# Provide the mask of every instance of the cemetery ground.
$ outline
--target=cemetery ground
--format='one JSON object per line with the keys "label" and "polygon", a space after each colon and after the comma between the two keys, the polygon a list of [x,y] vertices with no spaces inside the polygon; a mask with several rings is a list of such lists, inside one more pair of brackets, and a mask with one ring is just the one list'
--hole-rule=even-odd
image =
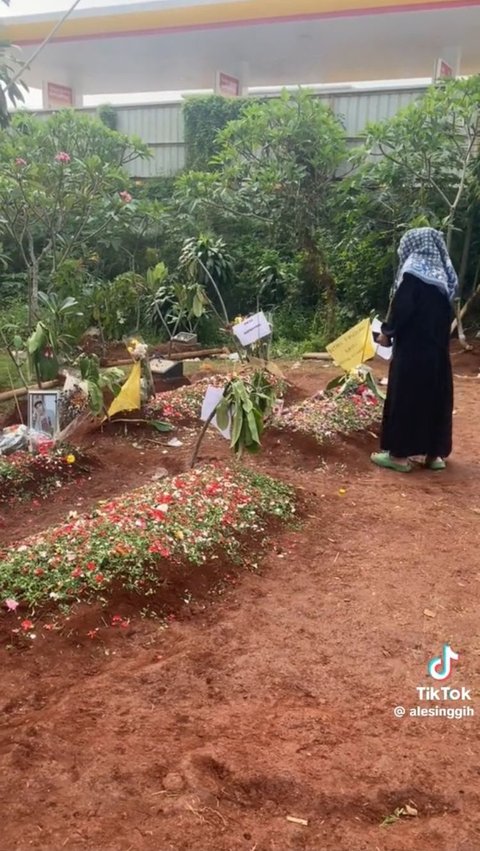
{"label": "cemetery ground", "polygon": [[[213,559],[165,592],[165,618],[138,611],[130,594],[115,594],[104,609],[97,604],[74,607],[54,630],[35,626],[36,639],[9,635],[6,615],[1,617],[0,848],[10,851],[290,851],[479,851],[480,759],[477,718],[409,717],[409,709],[421,704],[415,688],[427,685],[426,663],[449,643],[459,655],[450,685],[470,690],[477,717],[480,645],[478,628],[480,499],[480,463],[478,358],[459,354],[453,358],[456,377],[455,452],[445,474],[416,470],[407,477],[373,468],[368,456],[378,443],[370,432],[320,448],[300,435],[267,430],[262,453],[244,462],[250,469],[276,477],[297,490],[299,515],[294,523],[268,522],[268,543],[244,536],[241,545],[247,568]],[[91,473],[42,499],[2,508],[1,543],[5,545],[63,522],[70,511],[90,512],[99,501],[130,493],[160,475],[177,476],[185,471],[197,431],[177,428],[182,447],[166,448],[166,438],[140,429],[126,436],[119,425],[114,433],[96,434],[89,448],[99,461]],[[297,398],[310,397],[334,372],[312,363],[286,371]],[[228,443],[211,431],[202,446],[199,463],[230,464]],[[408,711],[402,719],[393,714],[399,705]]]}

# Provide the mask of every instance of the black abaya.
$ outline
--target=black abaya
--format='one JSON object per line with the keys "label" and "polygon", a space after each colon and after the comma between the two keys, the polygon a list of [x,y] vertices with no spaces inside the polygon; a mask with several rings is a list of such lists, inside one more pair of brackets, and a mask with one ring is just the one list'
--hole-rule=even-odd
{"label": "black abaya", "polygon": [[450,329],[452,313],[448,298],[435,286],[424,282],[412,275],[406,274],[394,297],[390,319],[382,328],[384,334],[394,340],[393,356],[390,368],[387,396],[384,411],[380,448],[398,459],[419,455],[447,458],[452,449],[453,382],[449,351]]}

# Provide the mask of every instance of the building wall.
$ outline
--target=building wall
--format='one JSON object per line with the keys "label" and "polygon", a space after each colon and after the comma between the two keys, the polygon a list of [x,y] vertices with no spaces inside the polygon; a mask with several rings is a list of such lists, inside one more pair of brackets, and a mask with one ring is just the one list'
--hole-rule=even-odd
{"label": "building wall", "polygon": [[356,140],[369,123],[376,122],[391,118],[400,110],[424,93],[426,87],[416,87],[408,89],[376,90],[335,94],[326,98],[335,114],[341,119],[345,127],[349,139]]}
{"label": "building wall", "polygon": [[[164,104],[153,104],[116,107],[118,119],[118,130],[126,134],[139,136],[152,149],[152,157],[148,160],[133,163],[128,167],[133,177],[152,178],[163,175],[172,176],[185,166],[184,127],[181,102]],[[328,103],[344,125],[351,145],[357,140],[368,123],[390,118],[424,92],[424,87],[417,86],[412,88],[376,89],[323,93],[315,95]],[[87,109],[82,111],[93,114],[95,110]]]}
{"label": "building wall", "polygon": [[125,134],[138,136],[151,148],[152,154],[151,159],[130,164],[129,169],[134,176],[152,178],[162,175],[174,175],[185,166],[184,126],[181,103],[176,103],[117,108],[118,124],[118,130]]}

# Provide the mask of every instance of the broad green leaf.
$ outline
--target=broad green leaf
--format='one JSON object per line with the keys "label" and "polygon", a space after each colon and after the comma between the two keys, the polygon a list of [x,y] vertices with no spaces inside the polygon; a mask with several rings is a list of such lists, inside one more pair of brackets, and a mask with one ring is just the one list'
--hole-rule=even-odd
{"label": "broad green leaf", "polygon": [[193,300],[193,313],[196,318],[200,318],[204,312],[204,306],[201,300],[196,293]]}
{"label": "broad green leaf", "polygon": [[344,383],[346,379],[347,376],[344,374],[341,375],[336,377],[329,382],[326,387],[326,390],[329,391],[338,387]]}
{"label": "broad green leaf", "polygon": [[170,432],[174,430],[174,426],[167,422],[159,421],[155,420],[150,422],[150,424],[156,431],[161,432]]}
{"label": "broad green leaf", "polygon": [[102,411],[103,407],[103,396],[102,392],[99,387],[95,382],[88,381],[88,389],[90,405],[93,413],[98,414]]}
{"label": "broad green leaf", "polygon": [[35,330],[29,338],[27,342],[27,349],[29,354],[33,355],[43,350],[48,343],[48,336],[45,328],[43,324],[39,322],[37,325]]}
{"label": "broad green leaf", "polygon": [[252,440],[252,442],[258,443],[260,442],[260,438],[257,425],[257,421],[252,410],[247,413],[247,421]]}
{"label": "broad green leaf", "polygon": [[232,420],[232,428],[231,445],[233,449],[238,442],[240,438],[244,421],[242,406],[236,405]]}
{"label": "broad green leaf", "polygon": [[78,306],[78,301],[73,297],[67,297],[63,302],[60,308],[61,311],[64,312],[72,309],[73,308]]}
{"label": "broad green leaf", "polygon": [[224,399],[218,404],[216,411],[216,421],[219,428],[222,431],[227,429],[229,424],[230,416],[230,408],[228,404],[228,401]]}
{"label": "broad green leaf", "polygon": [[53,380],[57,377],[59,368],[58,360],[55,355],[51,357],[47,357],[41,352],[34,356],[37,363],[39,373],[42,380],[46,381]]}

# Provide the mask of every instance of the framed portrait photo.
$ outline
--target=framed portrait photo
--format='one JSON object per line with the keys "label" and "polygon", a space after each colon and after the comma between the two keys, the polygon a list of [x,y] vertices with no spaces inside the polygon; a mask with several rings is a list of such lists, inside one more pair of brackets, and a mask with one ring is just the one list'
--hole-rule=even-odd
{"label": "framed portrait photo", "polygon": [[47,435],[53,438],[59,432],[59,395],[58,391],[47,391],[40,390],[36,391],[29,391],[28,398],[28,424],[30,429],[35,432]]}

